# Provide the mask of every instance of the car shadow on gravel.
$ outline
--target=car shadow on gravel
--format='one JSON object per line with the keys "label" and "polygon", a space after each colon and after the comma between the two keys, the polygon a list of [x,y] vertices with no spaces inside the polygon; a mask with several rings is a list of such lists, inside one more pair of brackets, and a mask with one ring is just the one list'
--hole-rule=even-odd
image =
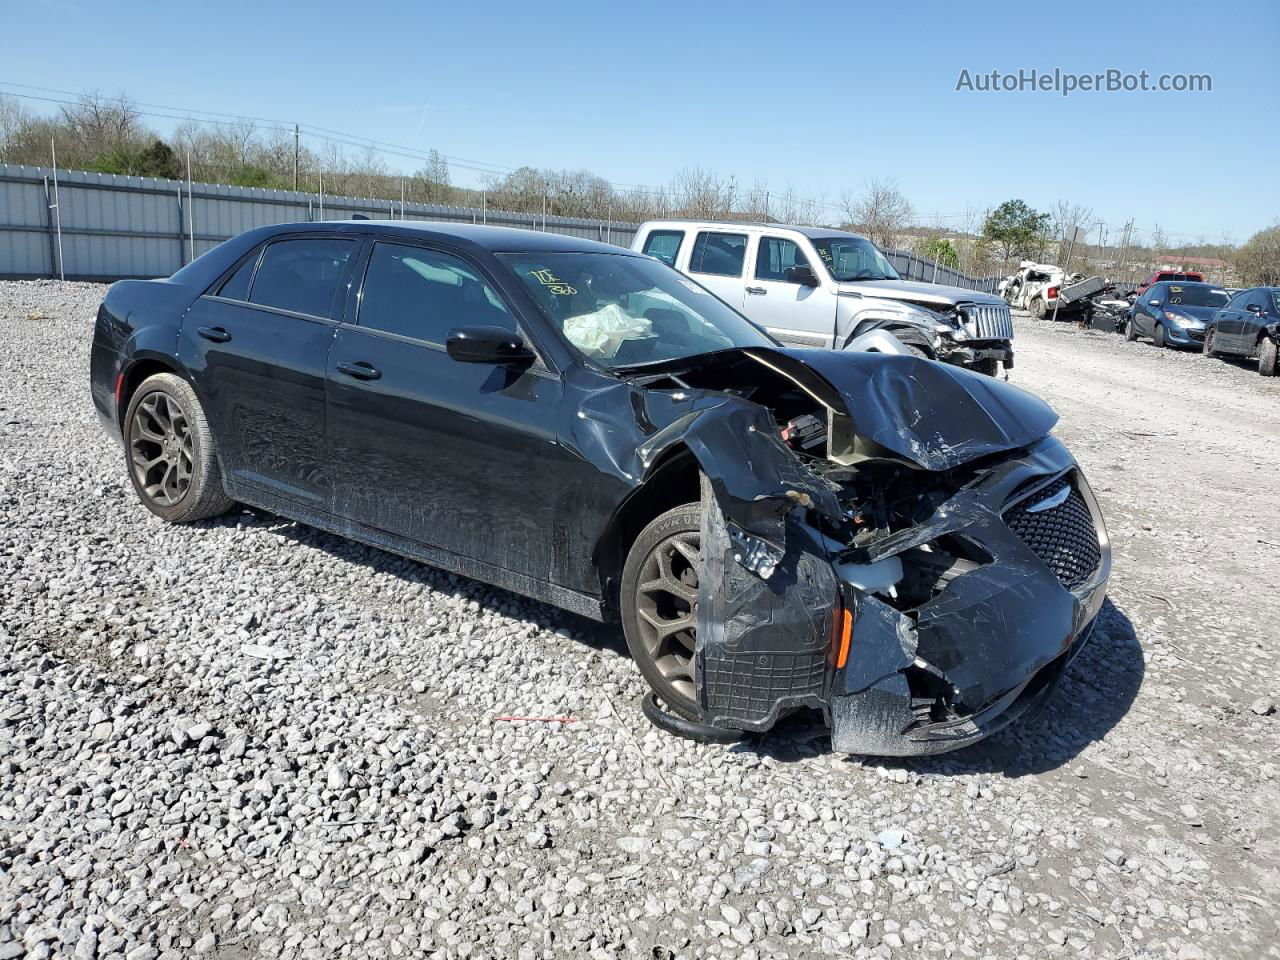
{"label": "car shadow on gravel", "polygon": [[[931,757],[909,758],[850,758],[851,763],[934,775],[999,774],[1010,778],[1043,773],[1067,765],[1090,744],[1105,737],[1127,713],[1140,688],[1145,672],[1143,653],[1131,620],[1108,598],[1101,611],[1093,636],[1070,667],[1044,710],[971,747]],[[795,715],[764,735],[733,748],[754,750],[784,763],[831,751],[827,729],[815,715]]]}
{"label": "car shadow on gravel", "polygon": [[462,575],[453,574],[436,567],[256,508],[245,507],[242,511],[203,522],[199,525],[251,526],[268,530],[296,544],[323,551],[343,562],[357,565],[413,583],[423,584],[442,596],[473,600],[485,608],[547,629],[569,631],[574,639],[598,650],[608,650],[623,656],[629,655],[620,629]]}

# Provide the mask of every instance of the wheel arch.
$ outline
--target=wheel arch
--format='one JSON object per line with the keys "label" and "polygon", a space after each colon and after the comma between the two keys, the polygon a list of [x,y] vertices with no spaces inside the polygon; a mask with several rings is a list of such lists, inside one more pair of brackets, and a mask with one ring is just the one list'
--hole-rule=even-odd
{"label": "wheel arch", "polygon": [[873,330],[881,330],[894,336],[901,341],[918,347],[926,352],[932,359],[936,352],[932,341],[922,329],[909,323],[905,323],[895,317],[877,317],[873,316],[861,319],[855,323],[841,344],[841,349],[847,348],[848,344],[858,337]]}
{"label": "wheel arch", "polygon": [[617,619],[620,581],[627,554],[641,531],[654,519],[671,508],[700,499],[699,463],[690,449],[681,441],[662,452],[641,481],[615,509],[596,544],[594,558],[609,619]]}

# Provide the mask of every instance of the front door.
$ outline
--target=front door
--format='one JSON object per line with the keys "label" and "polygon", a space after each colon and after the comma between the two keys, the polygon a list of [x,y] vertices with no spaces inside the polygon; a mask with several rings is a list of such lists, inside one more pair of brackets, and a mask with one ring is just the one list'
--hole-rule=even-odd
{"label": "front door", "polygon": [[808,266],[816,278],[820,276],[816,267],[793,240],[783,237],[763,235],[758,238],[752,278],[747,283],[743,311],[748,318],[785,343],[808,347],[833,347],[836,312],[836,296],[821,286],[809,286],[787,280],[787,271],[794,266]]}
{"label": "front door", "polygon": [[371,250],[360,291],[336,335],[326,372],[330,454],[336,467],[332,513],[364,525],[540,580],[553,580],[553,513],[558,500],[545,485],[561,474],[556,425],[562,393],[562,381],[539,362],[522,367],[456,362],[444,349],[450,329],[466,325],[492,325],[517,330],[515,315],[476,265],[454,253],[433,247],[378,241]]}
{"label": "front door", "polygon": [[190,371],[218,446],[223,472],[233,484],[244,484],[304,505],[321,505],[329,496],[330,476],[325,455],[325,373],[328,354],[360,240],[351,238],[311,237],[275,241],[245,258],[219,287],[195,302],[182,321],[176,353]]}

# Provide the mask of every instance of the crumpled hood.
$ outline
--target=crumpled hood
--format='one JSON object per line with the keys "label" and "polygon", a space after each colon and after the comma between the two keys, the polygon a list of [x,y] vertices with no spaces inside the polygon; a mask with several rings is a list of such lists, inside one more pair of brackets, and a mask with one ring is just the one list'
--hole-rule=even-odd
{"label": "crumpled hood", "polygon": [[706,388],[716,369],[740,364],[747,357],[791,378],[822,404],[847,417],[856,435],[928,470],[945,470],[990,454],[1027,447],[1049,434],[1059,418],[1043,400],[1007,383],[954,366],[916,357],[854,351],[754,347],[738,348],[632,368],[646,374],[697,372],[699,385]]}
{"label": "crumpled hood", "polygon": [[964,288],[925,282],[902,280],[886,281],[843,282],[838,284],[838,291],[843,294],[859,294],[863,296],[927,304],[946,307],[962,302],[991,305],[1005,305],[1005,301],[998,296]]}
{"label": "crumpled hood", "polygon": [[[778,367],[798,380],[808,377],[807,386],[827,404],[847,413],[857,434],[929,470],[944,470],[993,453],[1026,447],[1049,434],[1059,418],[1043,400],[1007,383],[951,365],[912,356],[813,349],[791,349],[768,351],[752,348],[747,353],[772,355]],[[812,375],[817,374],[828,387],[824,398]]]}

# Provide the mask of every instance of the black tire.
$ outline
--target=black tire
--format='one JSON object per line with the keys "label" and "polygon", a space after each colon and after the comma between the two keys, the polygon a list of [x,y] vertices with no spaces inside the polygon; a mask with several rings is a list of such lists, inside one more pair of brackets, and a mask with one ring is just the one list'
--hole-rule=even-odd
{"label": "black tire", "polygon": [[187,523],[216,516],[227,511],[233,503],[224,490],[213,436],[195,392],[187,382],[175,374],[163,373],[146,378],[132,395],[122,426],[126,469],[138,499],[153,513],[169,523]]}
{"label": "black tire", "polygon": [[1125,326],[1125,340],[1131,342],[1136,341],[1138,337],[1136,323],[1136,318],[1130,316],[1127,320]]}
{"label": "black tire", "polygon": [[1153,337],[1153,342],[1156,347],[1162,349],[1166,347],[1165,333],[1162,324],[1156,324],[1154,328]]}
{"label": "black tire", "polygon": [[[697,703],[694,679],[693,644],[696,636],[696,605],[701,517],[700,503],[690,503],[670,509],[649,523],[634,541],[624,565],[620,587],[620,611],[626,644],[641,674],[671,712],[688,720],[700,720],[700,710]],[[644,587],[666,580],[667,572],[680,584],[681,597],[660,587]],[[669,549],[684,560],[678,565],[672,559],[664,571],[660,554]],[[682,621],[693,625],[661,637],[662,631]],[[682,547],[672,546],[673,541],[693,546],[697,564]]]}
{"label": "black tire", "polygon": [[1043,320],[1047,313],[1047,307],[1045,302],[1041,297],[1036,297],[1031,302],[1029,306],[1030,312],[1035,319],[1039,320]]}
{"label": "black tire", "polygon": [[1206,329],[1205,336],[1202,347],[1202,354],[1208,357],[1216,357],[1217,355],[1213,345],[1216,338],[1216,328],[1210,327]]}
{"label": "black tire", "polygon": [[1278,354],[1277,344],[1270,337],[1264,336],[1258,346],[1258,370],[1260,375],[1267,377],[1277,376]]}
{"label": "black tire", "polygon": [[998,359],[989,358],[975,361],[970,368],[973,371],[993,378],[998,376],[1001,365]]}

